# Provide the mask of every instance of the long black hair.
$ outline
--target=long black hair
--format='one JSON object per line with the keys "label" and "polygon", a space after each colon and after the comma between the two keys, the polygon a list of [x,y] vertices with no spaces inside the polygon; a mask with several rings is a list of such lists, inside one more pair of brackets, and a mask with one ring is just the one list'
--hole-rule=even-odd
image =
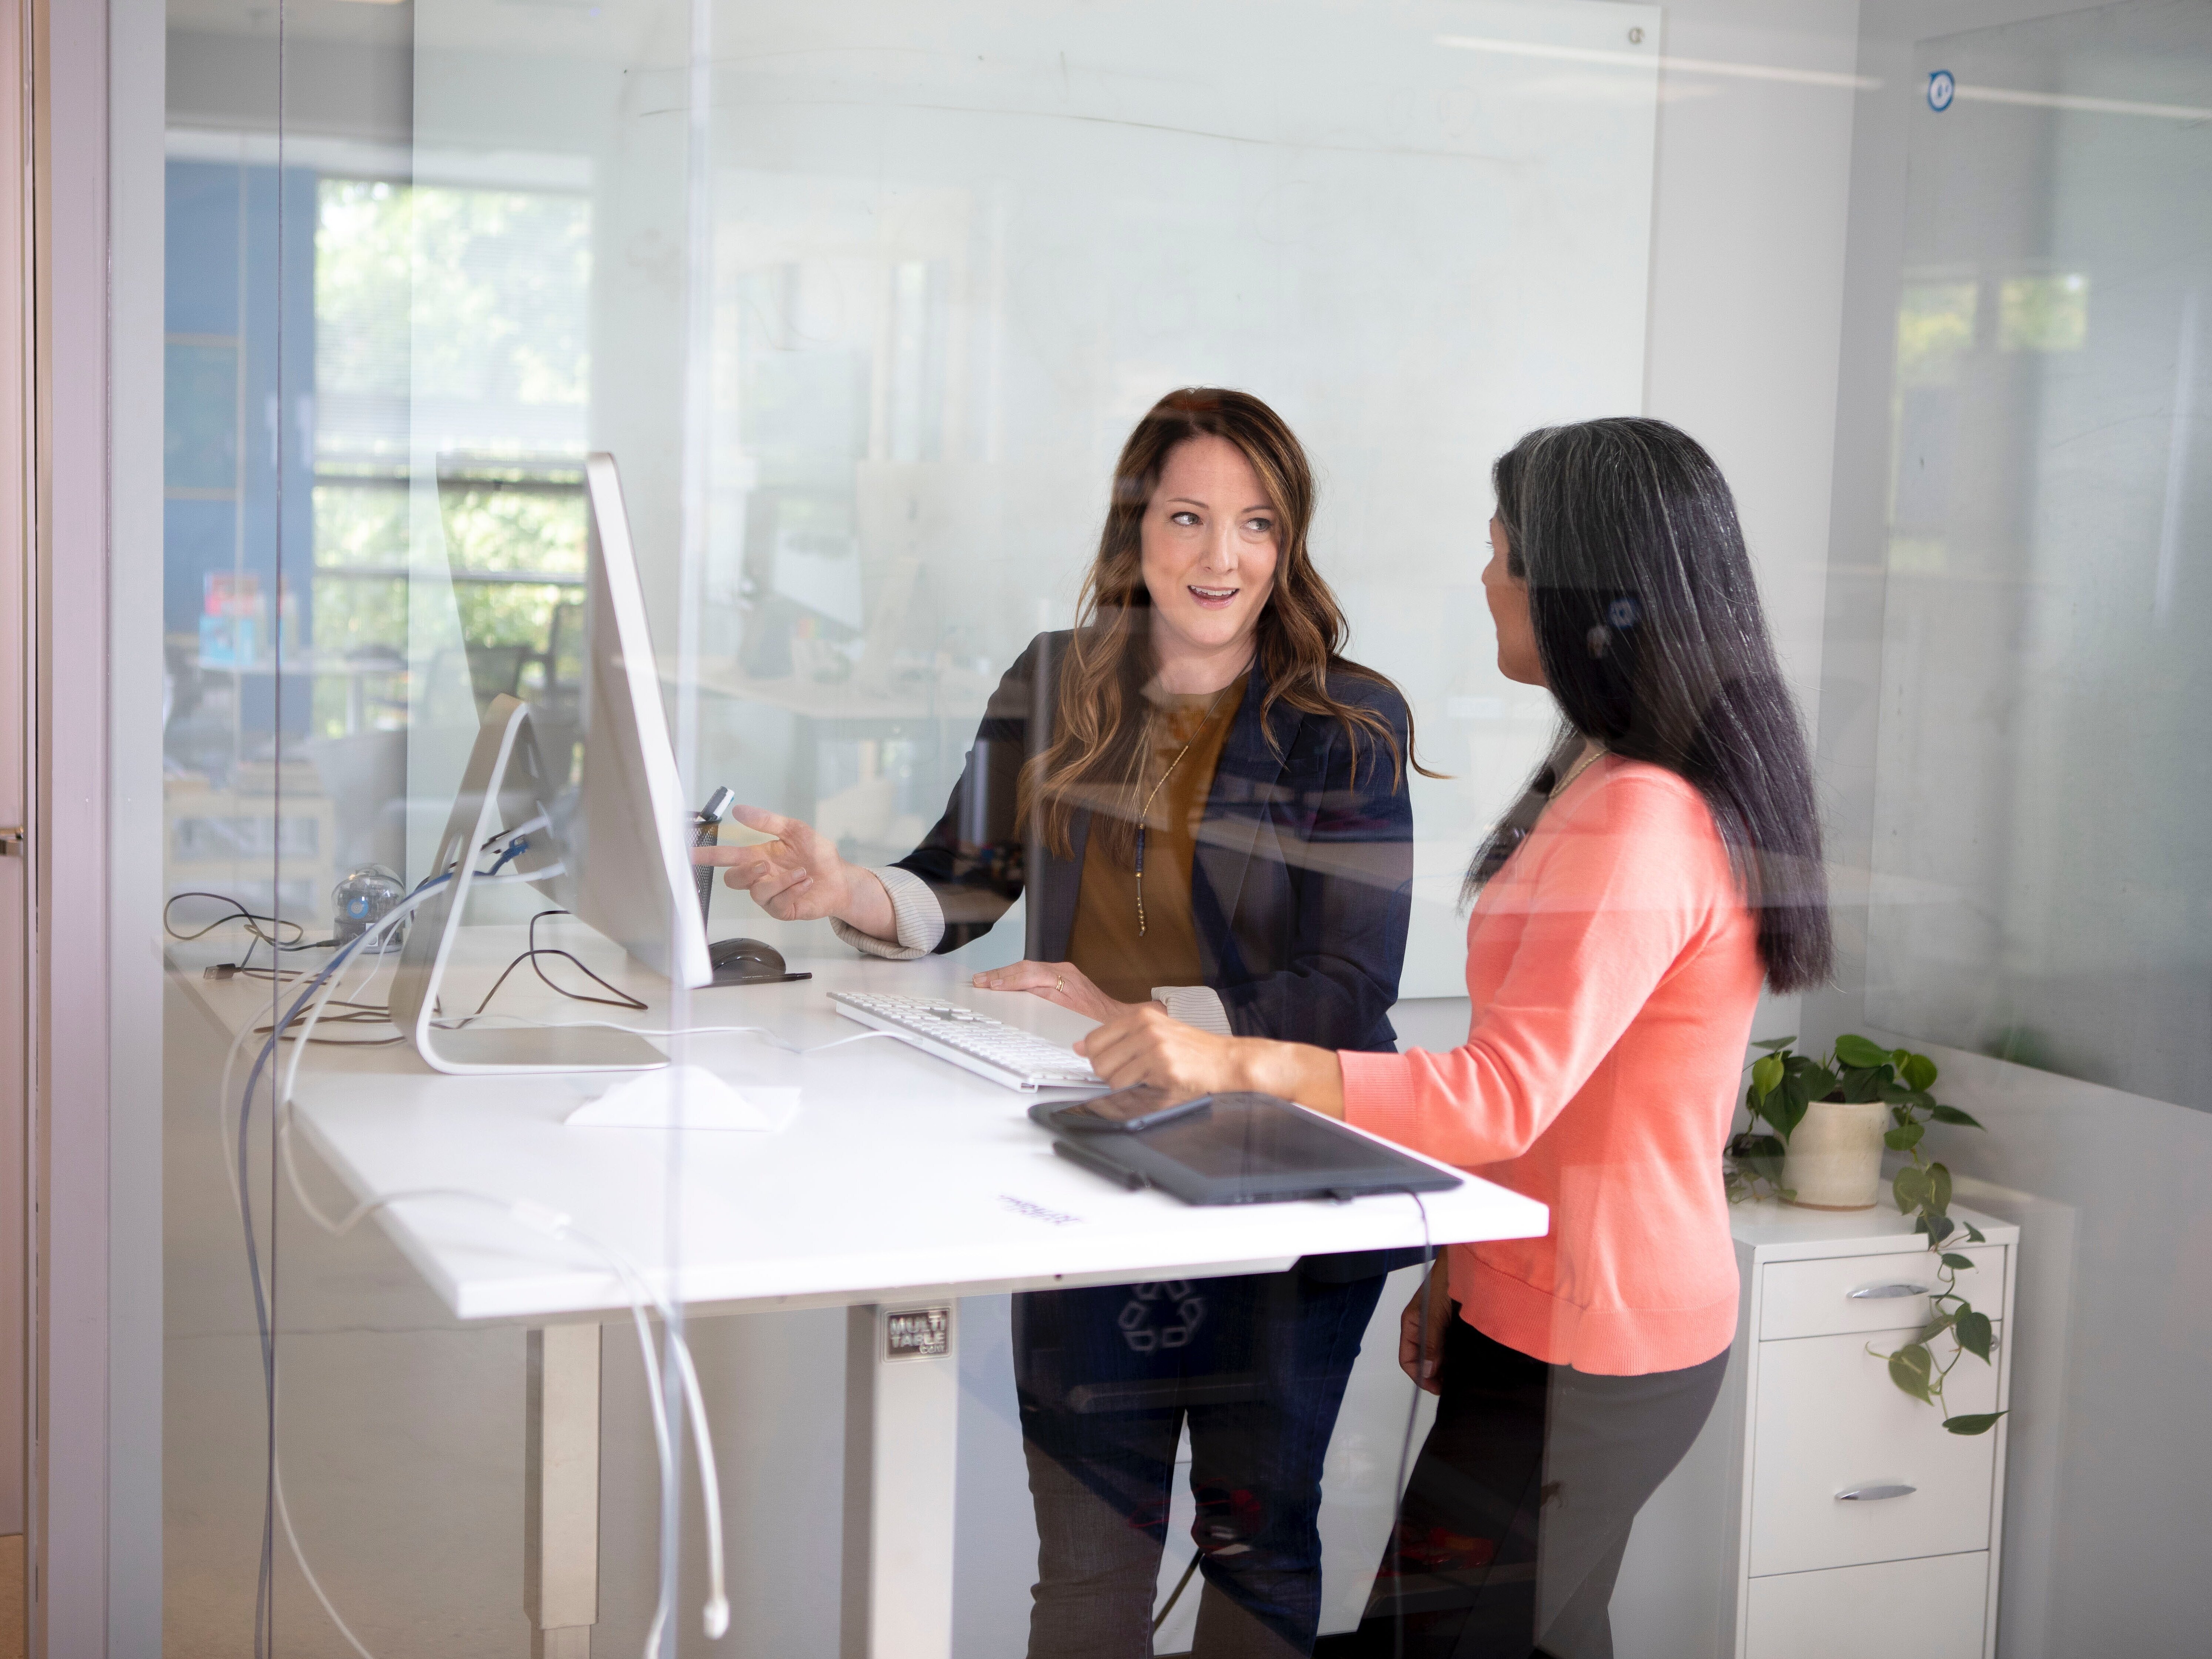
{"label": "long black hair", "polygon": [[1757,921],[1757,943],[1771,988],[1786,993],[1823,982],[1832,969],[1832,941],[1813,774],[1802,722],[1779,672],[1731,492],[1714,461],[1693,439],[1663,421],[1621,416],[1532,431],[1495,462],[1492,477],[1511,574],[1527,582],[1534,641],[1547,685],[1570,730],[1477,854],[1468,884],[1477,889],[1511,855],[1583,739],[1679,774],[1705,799]]}

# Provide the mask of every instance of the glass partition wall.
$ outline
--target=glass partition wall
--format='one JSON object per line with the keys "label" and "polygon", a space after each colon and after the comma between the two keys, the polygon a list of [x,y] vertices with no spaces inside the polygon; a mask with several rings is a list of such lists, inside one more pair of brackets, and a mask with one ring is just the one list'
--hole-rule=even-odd
{"label": "glass partition wall", "polygon": [[[1114,506],[1116,459],[1147,410],[1180,387],[1231,387],[1263,400],[1310,458],[1312,566],[1341,603],[1348,654],[1396,684],[1417,744],[1404,769],[1411,829],[1300,848],[1286,890],[1348,882],[1347,914],[1403,915],[1395,1042],[1445,1049],[1463,1039],[1472,848],[1512,803],[1558,732],[1542,688],[1510,680],[1482,594],[1489,461],[1542,424],[1650,412],[1705,437],[1733,483],[1825,771],[1845,964],[1832,991],[1763,1004],[1753,1034],[1941,1048],[1945,1085],[1995,1136],[2022,1075],[2048,1115],[2088,1109],[2047,1079],[2124,1097],[2178,1168],[2206,1155],[2191,1061],[2203,1047],[2186,716],[2200,685],[2185,641],[2202,541],[2196,387],[2201,216],[2186,210],[2207,112],[2203,21],[2145,3],[1929,40],[1885,13],[1856,33],[1809,4],[1753,26],[1724,6],[1436,0],[797,8],[736,0],[170,0],[163,611],[166,1644],[176,1653],[1382,1653],[1408,1621],[1497,1583],[1534,1581],[1505,1532],[1484,1538],[1395,1524],[1432,1411],[1397,1364],[1431,1222],[1400,1196],[1188,1243],[1094,1241],[1112,1195],[1024,1115],[1033,1097],[870,1040],[828,991],[972,1007],[1064,1045],[1087,1028],[1079,1004],[974,988],[969,978],[1068,939],[994,813],[1040,682],[1022,664],[1073,625]],[[1874,1606],[1922,1591],[1816,1576],[2000,1556],[1942,1654],[2068,1651],[2078,1626],[2034,1583],[2110,1499],[2070,1418],[2096,1319],[2084,1259],[2118,1271],[2124,1252],[2039,1152],[1936,1137],[1977,1215],[2019,1228],[2020,1364],[1995,1431],[1981,1533],[1760,1572],[1745,1468],[1768,1425],[1750,1359],[1616,1565],[1621,1654],[1809,1653],[1821,1593]],[[966,848],[973,915],[886,878],[884,921],[857,930],[715,884],[708,942],[746,939],[759,982],[684,986],[693,839],[762,839],[728,814],[703,830],[690,810],[727,797],[811,831],[819,868],[879,869],[938,842]],[[1333,1319],[1328,1409],[1255,1453],[1274,1340]],[[643,1036],[670,1071],[576,1073],[550,1028]],[[1270,773],[1260,795],[1358,819],[1366,798]],[[2177,1194],[2174,1296],[2201,1276],[2203,1199]],[[507,1048],[480,1074],[454,1068],[464,1038]]]}

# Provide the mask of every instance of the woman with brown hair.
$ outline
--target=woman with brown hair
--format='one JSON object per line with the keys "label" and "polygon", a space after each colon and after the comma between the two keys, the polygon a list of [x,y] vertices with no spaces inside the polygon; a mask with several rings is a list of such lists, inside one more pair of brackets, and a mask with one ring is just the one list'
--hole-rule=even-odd
{"label": "woman with brown hair", "polygon": [[[996,689],[944,817],[915,852],[882,871],[856,868],[805,824],[744,808],[739,817],[778,841],[710,853],[774,916],[831,919],[839,935],[868,954],[910,958],[970,943],[1027,894],[1026,959],[975,976],[979,988],[1027,991],[1103,1022],[1147,1006],[1211,1032],[1387,1052],[1410,908],[1412,723],[1403,698],[1385,678],[1342,658],[1346,621],[1307,549],[1315,485],[1299,442],[1267,404],[1239,392],[1188,388],[1163,398],[1127,441],[1074,629],[1037,636]],[[1308,1654],[1318,1620],[1320,1471],[1346,1383],[1390,1256],[1310,1257],[1282,1274],[1025,1294],[1015,1299],[1016,1379],[1041,1540],[1030,1652],[1055,1659],[1146,1656],[1178,1437],[1189,1425],[1202,1592],[1194,1652],[1204,1656]]]}

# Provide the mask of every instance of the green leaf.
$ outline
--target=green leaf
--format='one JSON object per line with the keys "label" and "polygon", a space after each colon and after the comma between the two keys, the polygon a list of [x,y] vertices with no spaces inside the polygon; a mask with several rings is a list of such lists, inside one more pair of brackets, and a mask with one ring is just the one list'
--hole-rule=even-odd
{"label": "green leaf", "polygon": [[1973,1268],[1976,1265],[1971,1258],[1959,1254],[1946,1252],[1941,1258],[1942,1265],[1956,1272]]}
{"label": "green leaf", "polygon": [[1934,1403],[1929,1383],[1933,1367],[1931,1357],[1926,1347],[1915,1344],[1892,1354],[1888,1359],[1888,1370],[1893,1382],[1901,1390],[1928,1403]]}
{"label": "green leaf", "polygon": [[1980,1435],[1990,1430],[2007,1412],[1972,1414],[1947,1417],[1943,1421],[1943,1427],[1953,1434],[1965,1436]]}
{"label": "green leaf", "polygon": [[1905,1082],[1913,1089],[1924,1091],[1930,1088],[1939,1074],[1936,1066],[1927,1055],[1907,1052],[1898,1064],[1899,1073]]}
{"label": "green leaf", "polygon": [[1977,1228],[1970,1224],[1966,1224],[1964,1229],[1969,1239],[1975,1243],[1986,1243],[1985,1236]]}
{"label": "green leaf", "polygon": [[1793,1036],[1761,1040],[1753,1042],[1751,1046],[1771,1053],[1789,1048],[1797,1039]]}
{"label": "green leaf", "polygon": [[1808,1102],[1801,1077],[1793,1075],[1786,1078],[1763,1105],[1763,1115],[1771,1122],[1785,1141],[1805,1115]]}
{"label": "green leaf", "polygon": [[1954,1325],[1961,1316],[1956,1311],[1939,1313],[1916,1335],[1915,1341],[1921,1344],[1929,1343]]}
{"label": "green leaf", "polygon": [[1842,1088],[1846,1102],[1859,1103],[1880,1099],[1881,1088],[1889,1079],[1889,1069],[1886,1066],[1875,1068],[1844,1067],[1842,1073]]}
{"label": "green leaf", "polygon": [[1778,1056],[1770,1054],[1754,1062],[1751,1069],[1751,1091],[1754,1099],[1763,1102],[1784,1079],[1785,1071],[1784,1061]]}
{"label": "green leaf", "polygon": [[1740,1140],[1735,1156],[1739,1167],[1754,1178],[1779,1185],[1784,1152],[1784,1145],[1778,1137],[1771,1135],[1747,1135]]}
{"label": "green leaf", "polygon": [[1986,1362],[1990,1359],[1993,1340],[1993,1328],[1989,1315],[1968,1310],[1959,1315],[1955,1326],[1956,1336],[1961,1348]]}
{"label": "green leaf", "polygon": [[1955,1224],[1948,1217],[1939,1212],[1926,1215],[1923,1224],[1933,1246],[1940,1247],[1954,1231]]}
{"label": "green leaf", "polygon": [[1948,1215],[1953,1192],[1952,1178],[1947,1167],[1939,1162],[1927,1166],[1928,1193],[1925,1201],[1931,1212]]}
{"label": "green leaf", "polygon": [[1918,1208],[1927,1191],[1925,1172],[1918,1166],[1907,1164],[1899,1169],[1893,1178],[1893,1190],[1899,1213],[1909,1213]]}
{"label": "green leaf", "polygon": [[1862,1036],[1848,1034],[1838,1037],[1835,1048],[1836,1057],[1846,1066],[1856,1069],[1871,1069],[1887,1066],[1890,1060],[1890,1051],[1883,1048]]}
{"label": "green leaf", "polygon": [[1960,1109],[1931,1102],[1930,1109],[1936,1121],[1962,1127],[1984,1127],[1974,1117]]}
{"label": "green leaf", "polygon": [[1814,1101],[1825,1100],[1840,1091],[1841,1082],[1837,1074],[1827,1068],[1818,1065],[1808,1065],[1801,1074],[1799,1080],[1808,1099]]}
{"label": "green leaf", "polygon": [[1924,1133],[1924,1126],[1916,1121],[1887,1131],[1884,1136],[1886,1146],[1895,1151],[1909,1151],[1921,1140]]}

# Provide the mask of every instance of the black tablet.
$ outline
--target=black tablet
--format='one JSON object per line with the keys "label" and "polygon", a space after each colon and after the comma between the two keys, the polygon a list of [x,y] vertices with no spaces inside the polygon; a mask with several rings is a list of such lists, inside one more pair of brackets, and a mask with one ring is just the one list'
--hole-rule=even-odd
{"label": "black tablet", "polygon": [[1029,1109],[1031,1118],[1055,1134],[1055,1152],[1127,1187],[1154,1186],[1194,1205],[1227,1205],[1324,1198],[1347,1199],[1371,1193],[1445,1190],[1460,1185],[1462,1178],[1274,1096],[1249,1092],[1214,1094],[1204,1108],[1145,1130],[1112,1134],[1068,1131],[1053,1121],[1067,1102],[1039,1103]]}

